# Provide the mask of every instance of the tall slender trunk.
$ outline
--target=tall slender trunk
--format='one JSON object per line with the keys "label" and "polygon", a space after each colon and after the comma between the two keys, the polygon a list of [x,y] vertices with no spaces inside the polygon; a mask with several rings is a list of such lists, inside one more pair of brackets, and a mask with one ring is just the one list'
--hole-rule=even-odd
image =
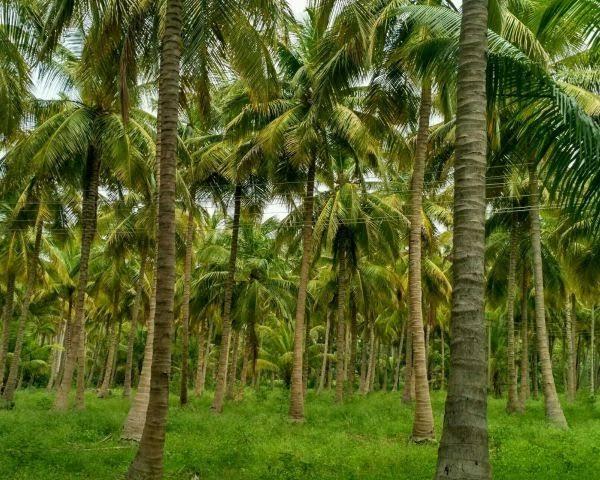
{"label": "tall slender trunk", "polygon": [[247,384],[247,380],[248,372],[250,364],[250,360],[251,348],[249,342],[249,335],[246,335],[245,338],[244,343],[241,374],[240,375],[240,387],[241,385],[240,393],[240,397],[243,397],[244,391]]}
{"label": "tall slender trunk", "polygon": [[404,383],[402,397],[402,401],[407,404],[412,402],[414,399],[414,385],[413,364],[412,341],[413,337],[412,332],[412,328],[409,326],[407,333],[406,342],[406,356],[404,378]]}
{"label": "tall slender trunk", "polygon": [[389,354],[389,348],[391,347],[385,346],[383,350],[384,350],[384,357],[383,370],[384,368],[383,376],[382,389],[384,392],[387,391],[388,379],[388,364],[390,355]]}
{"label": "tall slender trunk", "polygon": [[372,354],[370,360],[370,374],[368,377],[367,391],[369,392],[374,391],[375,380],[377,372],[376,373],[378,363],[379,349],[379,342],[380,344],[379,338],[375,338]]}
{"label": "tall slender trunk", "polygon": [[155,336],[152,366],[150,396],[144,429],[138,451],[128,471],[128,478],[150,480],[163,478],[163,460],[166,420],[168,408],[169,384],[171,361],[171,334],[173,315],[175,272],[175,214],[176,166],[179,83],[179,67],[181,50],[182,0],[167,0],[161,53],[159,82],[160,126],[160,170],[157,241],[158,248],[157,267],[155,329]]}
{"label": "tall slender trunk", "polygon": [[64,372],[64,369],[66,361],[67,353],[70,347],[72,334],[73,293],[71,290],[68,297],[67,320],[65,334],[63,342],[63,350],[61,353],[61,360],[60,364],[57,378],[54,386],[57,387],[61,383]]}
{"label": "tall slender trunk", "polygon": [[530,214],[531,239],[533,258],[533,265],[535,296],[535,316],[539,359],[541,367],[546,416],[551,423],[560,428],[568,428],[567,422],[558,399],[552,369],[551,358],[549,348],[545,317],[544,288],[541,246],[539,196],[537,175],[534,167],[530,171],[530,199],[532,208]]}
{"label": "tall slender trunk", "polygon": [[311,327],[310,322],[311,318],[310,313],[306,315],[305,328],[304,340],[303,361],[303,395],[306,396],[308,389],[308,384],[310,372],[309,357],[309,351],[311,338],[310,337],[310,331]]}
{"label": "tall slender trunk", "polygon": [[539,393],[538,369],[538,355],[537,351],[534,351],[531,366],[531,374],[533,389],[533,399],[538,401]]}
{"label": "tall slender trunk", "polygon": [[596,376],[595,367],[594,355],[595,337],[595,305],[592,305],[591,310],[591,319],[590,342],[590,394],[592,398],[595,394],[595,374]]}
{"label": "tall slender trunk", "polygon": [[304,322],[306,311],[307,288],[310,275],[310,268],[312,248],[314,197],[314,188],[316,168],[316,159],[313,155],[308,169],[307,176],[305,197],[303,201],[304,211],[302,239],[303,247],[295,315],[294,340],[289,415],[292,420],[301,422],[304,418],[303,369],[303,348]]}
{"label": "tall slender trunk", "polygon": [[445,338],[444,329],[443,325],[440,325],[441,347],[441,374],[440,389],[445,391],[446,385],[445,361]]}
{"label": "tall slender trunk", "polygon": [[575,293],[571,293],[570,297],[571,305],[571,337],[573,345],[572,369],[573,373],[574,381],[574,390],[576,395],[578,383],[578,370],[577,366],[578,348],[579,343],[577,323],[577,304],[576,297]]}
{"label": "tall slender trunk", "polygon": [[205,388],[207,371],[211,349],[211,342],[213,331],[213,323],[209,323],[208,332],[206,340],[205,352],[200,381],[200,388],[197,396],[201,396]]}
{"label": "tall slender trunk", "polygon": [[456,122],[453,251],[453,278],[450,362],[450,372],[442,435],[438,452],[436,479],[453,479],[470,480],[491,478],[488,447],[486,361],[484,301],[485,201],[485,180],[487,137],[486,112],[487,100],[486,96],[487,0],[464,0],[462,7],[462,17],[458,59],[457,109]]}
{"label": "tall slender trunk", "polygon": [[[92,147],[88,151],[86,169],[83,188],[81,246],[79,273],[74,305],[75,315],[71,330],[70,349],[66,353],[66,357],[64,371],[54,404],[55,410],[67,410],[69,401],[69,393],[72,386],[73,376],[79,357],[83,362],[85,355],[85,346],[84,342],[85,330],[85,323],[84,314],[90,252],[96,231],[98,192],[100,161],[99,157]],[[78,407],[83,408],[83,398],[80,398]]]}
{"label": "tall slender trunk", "polygon": [[231,244],[228,268],[228,272],[224,292],[225,295],[222,322],[222,333],[215,393],[211,409],[216,413],[222,413],[226,392],[230,345],[231,337],[231,311],[235,278],[237,253],[238,249],[239,226],[241,209],[241,196],[242,192],[241,185],[238,183],[235,188],[234,197],[234,213],[233,218]]}
{"label": "tall slender trunk", "polygon": [[7,283],[4,307],[2,311],[2,325],[3,323],[2,337],[0,347],[0,392],[2,389],[6,363],[6,358],[9,346],[10,332],[10,326],[13,315],[14,305],[14,292],[16,275],[10,268],[7,277]]}
{"label": "tall slender trunk", "polygon": [[528,319],[528,298],[529,290],[527,266],[524,263],[522,273],[521,298],[521,381],[520,396],[521,410],[524,411],[526,402],[529,398],[530,394],[529,373],[529,342]]}
{"label": "tall slender trunk", "polygon": [[318,388],[317,393],[319,393],[324,389],[326,376],[327,366],[328,360],[329,338],[331,323],[330,312],[326,312],[326,322],[325,333],[323,354],[322,363]]}
{"label": "tall slender trunk", "polygon": [[366,317],[367,323],[363,330],[362,339],[361,360],[360,377],[359,392],[363,395],[367,393],[366,390],[366,384],[368,368],[368,348],[370,340],[370,325]]}
{"label": "tall slender trunk", "polygon": [[[117,315],[117,308],[113,306],[113,318],[109,333],[109,338],[110,340],[108,353],[104,373],[103,380],[97,395],[100,398],[104,398],[108,395],[110,386],[110,381],[112,374],[113,365],[118,342],[118,336],[115,330],[115,323]],[[117,305],[117,298],[114,299],[114,305]]]}
{"label": "tall slender trunk", "polygon": [[[67,329],[67,320],[63,319],[59,328],[59,331],[56,337],[55,345],[60,345],[61,347],[60,349],[53,347],[52,355],[51,368],[51,372],[48,383],[46,388],[49,392],[52,389],[59,372],[62,357],[62,346],[64,341]],[[65,302],[63,298],[62,302],[61,313],[64,314],[65,306]]]}
{"label": "tall slender trunk", "polygon": [[206,338],[206,325],[207,320],[203,319],[199,322],[198,333],[198,348],[197,365],[194,386],[194,396],[202,396],[204,384],[203,386],[202,379],[203,381],[202,375],[204,367],[206,350],[205,346],[207,341]]}
{"label": "tall slender trunk", "polygon": [[508,389],[507,412],[512,413],[517,412],[520,408],[518,399],[517,380],[517,374],[515,364],[515,344],[514,321],[514,310],[516,283],[516,266],[517,260],[518,238],[516,224],[511,226],[510,238],[509,257],[509,266],[507,292],[507,358],[508,380]]}
{"label": "tall slender trunk", "polygon": [[351,296],[350,307],[350,339],[349,358],[347,376],[349,394],[354,394],[354,387],[356,372],[356,357],[357,335],[357,309],[355,301]]}
{"label": "tall slender trunk", "polygon": [[412,336],[412,348],[416,399],[412,436],[412,440],[418,442],[434,439],[434,423],[427,376],[427,363],[422,310],[421,265],[422,204],[424,173],[428,147],[429,119],[431,111],[431,85],[429,80],[425,79],[422,83],[421,100],[419,115],[419,122],[414,160],[410,194],[409,268],[409,310],[410,328]]}
{"label": "tall slender trunk", "polygon": [[566,356],[566,372],[567,398],[568,402],[574,402],[576,393],[575,372],[573,368],[574,364],[574,341],[572,333],[571,303],[569,293],[567,294],[565,304],[565,339],[567,355]]}
{"label": "tall slender trunk", "polygon": [[147,248],[145,244],[142,248],[138,282],[136,286],[136,291],[130,324],[130,330],[128,338],[127,355],[124,380],[123,397],[128,397],[131,395],[132,377],[133,355],[134,346],[137,328],[137,322],[141,305],[147,257]]}
{"label": "tall slender trunk", "polygon": [[233,340],[232,345],[231,366],[228,374],[226,395],[228,399],[233,399],[235,395],[235,385],[237,378],[237,369],[239,350],[239,345],[240,335],[238,330],[234,330],[232,334]]}
{"label": "tall slender trunk", "polygon": [[8,376],[3,392],[3,399],[8,405],[12,405],[17,384],[18,378],[18,374],[21,358],[21,354],[24,338],[25,328],[29,314],[29,308],[37,275],[37,267],[40,248],[43,230],[43,222],[38,212],[35,229],[35,241],[33,250],[29,255],[27,267],[27,282],[22,305],[20,316],[18,321],[15,345]]}
{"label": "tall slender trunk", "polygon": [[397,356],[394,377],[394,383],[392,391],[397,391],[399,387],[400,372],[402,359],[402,351],[404,343],[405,332],[406,328],[406,322],[403,322],[401,332],[400,339],[398,345],[397,352]]}
{"label": "tall slender trunk", "polygon": [[[180,395],[180,404],[185,405],[188,401],[189,352],[189,324],[190,310],[189,305],[190,301],[191,281],[192,256],[193,252],[194,226],[193,210],[191,206],[188,213],[186,239],[186,247],[184,263],[184,287],[181,311],[182,317],[182,355],[181,372]],[[195,195],[193,191],[189,193],[193,199]]]}
{"label": "tall slender trunk", "polygon": [[348,282],[346,251],[343,245],[339,253],[338,282],[337,312],[336,367],[336,394],[335,399],[337,403],[341,403],[343,399],[346,375],[344,369],[345,345],[345,310]]}

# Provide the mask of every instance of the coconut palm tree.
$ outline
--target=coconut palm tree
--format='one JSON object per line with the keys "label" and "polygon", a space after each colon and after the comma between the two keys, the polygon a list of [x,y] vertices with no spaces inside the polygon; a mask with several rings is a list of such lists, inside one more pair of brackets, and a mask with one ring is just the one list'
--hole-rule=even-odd
{"label": "coconut palm tree", "polygon": [[487,6],[483,1],[467,0],[462,5],[461,35],[459,45],[457,96],[453,256],[453,280],[450,373],[442,436],[438,456],[436,479],[463,478],[466,471],[472,479],[487,479],[492,476],[489,461],[486,410],[486,362],[484,314],[484,250],[486,135],[486,82]]}
{"label": "coconut palm tree", "polygon": [[181,50],[182,4],[181,0],[168,0],[161,46],[159,90],[159,113],[158,118],[159,132],[157,137],[159,174],[157,226],[156,290],[152,368],[150,395],[145,424],[138,451],[128,471],[128,479],[160,479],[163,475],[163,453],[169,388],[171,340],[171,327],[173,320],[174,288],[175,280],[175,200],[179,78]]}

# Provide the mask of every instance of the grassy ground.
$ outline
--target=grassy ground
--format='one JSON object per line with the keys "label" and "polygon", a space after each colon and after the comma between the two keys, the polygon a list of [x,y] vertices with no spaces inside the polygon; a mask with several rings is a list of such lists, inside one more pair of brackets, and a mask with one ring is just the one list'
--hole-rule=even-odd
{"label": "grassy ground", "polygon": [[[307,401],[307,423],[298,425],[287,421],[287,395],[282,389],[259,394],[249,392],[245,401],[228,405],[220,417],[209,412],[210,398],[194,399],[188,407],[181,409],[173,397],[169,417],[166,451],[167,478],[184,479],[280,480],[303,479],[395,479],[431,479],[434,471],[437,445],[414,445],[406,442],[411,429],[411,408],[401,404],[399,394],[373,394],[367,398],[355,398],[342,406],[334,406],[329,396],[316,397],[310,392]],[[96,399],[91,393],[87,399],[87,411],[57,414],[51,410],[52,398],[43,391],[18,393],[16,409],[0,412],[0,479],[113,479],[122,477],[135,451],[135,446],[118,441],[121,426],[129,403],[117,395],[105,400]],[[564,433],[545,425],[542,402],[529,402],[525,417],[509,417],[504,413],[504,400],[490,399],[489,412],[491,457],[495,479],[600,479],[600,407],[584,401],[566,408],[565,412],[572,429]],[[440,431],[443,396],[434,392],[433,398],[438,436]]]}

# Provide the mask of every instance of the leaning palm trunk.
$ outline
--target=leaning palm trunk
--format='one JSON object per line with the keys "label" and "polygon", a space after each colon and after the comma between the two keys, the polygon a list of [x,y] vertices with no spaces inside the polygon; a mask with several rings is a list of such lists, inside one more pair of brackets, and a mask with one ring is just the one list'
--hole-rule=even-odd
{"label": "leaning palm trunk", "polygon": [[228,270],[224,291],[224,303],[222,321],[222,333],[216,384],[214,397],[211,409],[217,413],[222,413],[226,392],[230,345],[231,341],[231,312],[238,246],[240,214],[241,212],[241,196],[242,192],[240,184],[236,184],[234,195],[234,213],[233,217],[231,243]]}
{"label": "leaning palm trunk", "polygon": [[459,42],[456,128],[453,250],[453,283],[450,333],[451,343],[450,372],[442,435],[438,452],[436,479],[457,479],[464,480],[489,479],[491,475],[488,450],[486,360],[484,304],[485,198],[485,179],[487,136],[486,123],[486,76],[487,22],[488,12],[486,0],[464,0],[462,8],[461,32]]}
{"label": "leaning palm trunk", "polygon": [[[184,264],[184,287],[182,303],[182,356],[181,373],[180,396],[180,404],[185,405],[188,401],[188,386],[189,364],[188,360],[189,354],[189,321],[190,313],[189,304],[190,300],[192,255],[194,234],[194,223],[192,206],[188,212],[186,239],[186,248]],[[194,199],[194,192],[190,192],[190,196]]]}
{"label": "leaning palm trunk", "polygon": [[36,231],[34,248],[30,255],[27,267],[27,283],[20,315],[18,322],[16,340],[12,359],[8,377],[3,392],[3,399],[8,405],[12,405],[17,384],[21,353],[24,339],[24,334],[31,300],[36,276],[39,253],[43,229],[43,222],[40,217],[38,211],[38,218],[36,222]]}
{"label": "leaning palm trunk", "polygon": [[323,355],[321,368],[318,388],[316,393],[320,393],[324,389],[326,377],[328,358],[329,341],[329,337],[331,322],[330,314],[328,312],[325,317],[327,317],[326,322],[324,344],[323,351]]}
{"label": "leaning palm trunk", "polygon": [[[75,316],[71,331],[69,350],[66,354],[65,367],[54,405],[56,410],[66,410],[68,406],[68,397],[72,386],[73,376],[78,358],[83,358],[85,353],[84,336],[84,316],[85,300],[88,277],[89,257],[96,230],[98,191],[100,160],[94,149],[89,148],[83,190],[81,248],[78,284],[74,305]],[[79,407],[83,407],[83,398],[81,398]]]}
{"label": "leaning palm trunk", "polygon": [[431,85],[428,80],[424,80],[422,86],[419,120],[410,196],[409,268],[409,308],[410,330],[412,336],[413,372],[415,379],[415,406],[413,428],[411,437],[413,441],[419,442],[433,439],[435,435],[433,416],[428,383],[426,345],[424,335],[422,305],[421,266],[422,202],[425,163],[427,155],[428,142],[429,120],[431,109]]}
{"label": "leaning palm trunk", "polygon": [[291,381],[290,404],[289,415],[292,420],[299,421],[304,420],[303,364],[303,350],[304,344],[303,340],[306,309],[307,290],[310,273],[311,254],[312,250],[313,224],[314,194],[314,189],[316,165],[316,158],[312,157],[307,174],[306,193],[303,200],[304,212],[302,239],[303,247],[295,315],[293,358]]}
{"label": "leaning palm trunk", "polygon": [[136,287],[136,293],[132,311],[130,332],[128,337],[127,356],[126,360],[124,384],[123,393],[123,397],[129,397],[131,394],[132,378],[133,356],[134,345],[137,328],[137,321],[141,305],[143,288],[146,265],[147,257],[147,249],[145,245],[142,248],[138,283]]}
{"label": "leaning palm trunk", "polygon": [[4,307],[2,313],[2,320],[3,326],[1,343],[0,348],[0,391],[2,390],[3,384],[4,374],[6,363],[6,355],[8,350],[10,334],[10,324],[12,319],[14,306],[14,293],[16,274],[10,270],[7,276],[7,283]]}
{"label": "leaning palm trunk", "polygon": [[156,273],[155,271],[150,302],[150,309],[147,324],[147,331],[143,362],[137,390],[133,401],[124,424],[123,431],[121,435],[121,439],[128,440],[140,441],[144,427],[149,400],[154,337],[154,324],[156,300]]}
{"label": "leaning palm trunk", "polygon": [[514,413],[520,409],[518,398],[517,383],[517,375],[515,365],[515,344],[514,321],[514,311],[516,278],[516,267],[518,242],[516,226],[512,224],[510,238],[509,265],[507,292],[507,350],[508,388],[507,413]]}
{"label": "leaning palm trunk", "polygon": [[551,359],[548,342],[548,335],[546,330],[543,275],[541,246],[539,198],[537,175],[534,168],[530,170],[530,196],[532,208],[530,220],[535,296],[535,319],[536,323],[538,352],[542,375],[543,388],[546,416],[552,424],[560,428],[568,428],[568,426],[557,395],[552,369]]}
{"label": "leaning palm trunk", "polygon": [[337,302],[337,314],[336,373],[336,393],[335,400],[339,403],[343,401],[344,387],[346,375],[344,370],[345,344],[345,309],[348,281],[346,258],[346,252],[344,247],[342,247],[339,257],[338,291]]}
{"label": "leaning palm trunk", "polygon": [[574,363],[575,354],[574,349],[574,341],[572,333],[572,326],[571,307],[570,296],[567,293],[565,305],[565,331],[567,355],[567,367],[566,371],[567,375],[567,401],[572,402],[575,400],[576,390]]}
{"label": "leaning palm trunk", "polygon": [[163,459],[171,364],[171,334],[173,318],[175,271],[175,217],[177,132],[179,85],[179,69],[181,49],[182,0],[167,0],[161,51],[159,83],[160,127],[160,168],[158,215],[157,246],[155,334],[152,364],[150,395],[145,424],[139,448],[128,472],[128,478],[150,480],[163,478]]}

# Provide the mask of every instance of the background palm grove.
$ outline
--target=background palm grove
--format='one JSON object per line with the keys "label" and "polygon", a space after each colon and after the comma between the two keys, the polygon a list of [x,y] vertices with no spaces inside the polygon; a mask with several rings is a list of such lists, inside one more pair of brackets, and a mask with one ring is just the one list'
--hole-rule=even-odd
{"label": "background palm grove", "polygon": [[0,371],[0,471],[2,478],[94,478],[371,479],[394,478],[484,479],[497,478],[599,478],[600,409],[593,396],[600,372],[595,336],[595,309],[600,291],[600,2],[593,0],[465,0],[459,7],[450,0],[314,0],[296,18],[285,0],[0,0],[0,296],[1,304]]}

